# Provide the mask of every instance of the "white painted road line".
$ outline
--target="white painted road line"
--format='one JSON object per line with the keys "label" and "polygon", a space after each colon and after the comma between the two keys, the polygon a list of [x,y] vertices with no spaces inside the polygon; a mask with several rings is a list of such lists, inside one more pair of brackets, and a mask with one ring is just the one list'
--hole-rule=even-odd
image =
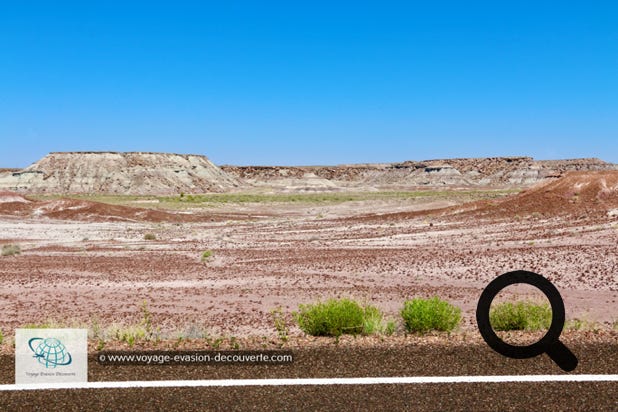
{"label": "white painted road line", "polygon": [[242,387],[265,386],[301,386],[324,385],[373,385],[396,384],[438,384],[451,383],[455,384],[468,383],[523,383],[546,382],[618,382],[618,375],[603,375],[582,374],[578,375],[513,375],[491,376],[436,376],[414,377],[370,377],[348,378],[304,378],[282,379],[238,379],[216,380],[178,380],[156,381],[108,381],[40,384],[6,384],[0,385],[0,391],[56,390],[69,389],[111,389],[144,388],[200,387]]}

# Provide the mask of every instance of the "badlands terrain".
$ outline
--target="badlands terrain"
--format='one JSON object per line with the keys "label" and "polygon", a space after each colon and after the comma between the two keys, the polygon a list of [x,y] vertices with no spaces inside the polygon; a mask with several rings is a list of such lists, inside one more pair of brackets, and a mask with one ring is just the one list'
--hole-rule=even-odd
{"label": "badlands terrain", "polygon": [[[537,161],[530,158],[453,159],[373,165],[290,167],[226,166],[219,168],[203,156],[143,153],[53,153],[23,170],[0,170],[0,244],[19,246],[21,252],[0,257],[0,303],[3,309],[0,327],[5,336],[12,336],[13,329],[25,325],[87,326],[95,337],[112,339],[117,328],[141,323],[145,304],[160,339],[191,339],[211,337],[278,339],[271,311],[280,307],[292,337],[302,339],[302,333],[293,325],[291,313],[300,305],[332,297],[351,297],[377,306],[395,321],[405,299],[438,295],[463,309],[461,332],[478,339],[473,312],[482,289],[497,275],[516,269],[535,271],[548,277],[562,293],[570,325],[610,334],[615,342],[618,317],[618,174],[617,166],[595,159]],[[532,292],[512,290],[513,297],[527,297]],[[400,323],[393,339],[405,335]]]}

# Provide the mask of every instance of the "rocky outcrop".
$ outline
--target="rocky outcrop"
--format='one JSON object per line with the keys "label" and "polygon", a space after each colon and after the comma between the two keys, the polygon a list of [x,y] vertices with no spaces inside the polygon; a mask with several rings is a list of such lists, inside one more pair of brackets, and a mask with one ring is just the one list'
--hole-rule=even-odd
{"label": "rocky outcrop", "polygon": [[498,157],[494,158],[479,158],[443,159],[383,164],[365,164],[330,166],[224,166],[221,169],[254,186],[267,186],[275,189],[288,187],[292,179],[295,186],[301,187],[306,175],[316,176],[332,183],[328,190],[365,189],[390,189],[424,187],[527,187],[562,176],[568,171],[598,171],[618,169],[617,165],[597,159],[584,159],[537,161],[530,157]]}
{"label": "rocky outcrop", "polygon": [[187,193],[224,192],[238,189],[256,189],[289,192],[325,191],[406,190],[421,188],[460,188],[479,187],[496,188],[527,187],[553,180],[573,171],[598,171],[617,170],[618,166],[598,159],[582,159],[538,161],[528,157],[462,158],[375,164],[361,164],[330,166],[225,166],[217,167],[204,156],[138,152],[121,153],[109,152],[73,152],[69,153],[52,153],[23,170],[0,170],[0,189],[26,193],[97,194],[168,195]]}
{"label": "rocky outcrop", "polygon": [[123,153],[111,152],[68,152],[66,153],[51,153],[25,169],[6,173],[0,176],[0,188],[21,192],[36,193],[63,193],[72,194],[87,193],[128,194],[135,195],[219,192],[226,191],[240,184],[238,179],[222,171],[204,156],[160,153],[132,152]]}

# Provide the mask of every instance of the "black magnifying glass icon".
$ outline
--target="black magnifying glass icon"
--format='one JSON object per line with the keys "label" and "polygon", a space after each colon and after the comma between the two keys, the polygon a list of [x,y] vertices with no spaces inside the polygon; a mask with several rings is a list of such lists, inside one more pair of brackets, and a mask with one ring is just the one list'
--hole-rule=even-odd
{"label": "black magnifying glass icon", "polygon": [[[489,284],[482,293],[478,302],[476,316],[479,330],[486,343],[495,351],[505,356],[518,359],[532,358],[546,352],[552,360],[564,371],[571,371],[575,369],[578,363],[576,356],[559,340],[565,321],[565,310],[563,301],[557,289],[549,280],[538,274],[529,271],[517,270],[500,275]],[[517,346],[508,344],[498,337],[491,325],[489,313],[491,304],[496,295],[507,286],[520,283],[529,284],[541,290],[549,300],[552,311],[552,321],[549,329],[543,338],[533,344],[526,346]]]}

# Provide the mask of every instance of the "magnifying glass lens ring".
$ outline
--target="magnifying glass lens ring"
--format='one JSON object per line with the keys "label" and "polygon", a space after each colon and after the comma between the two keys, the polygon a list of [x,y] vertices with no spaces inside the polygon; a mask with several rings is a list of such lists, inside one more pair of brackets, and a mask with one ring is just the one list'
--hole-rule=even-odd
{"label": "magnifying glass lens ring", "polygon": [[[565,318],[564,303],[558,291],[553,284],[542,276],[535,273],[521,270],[506,273],[493,280],[484,290],[479,300],[476,313],[479,330],[487,344],[496,351],[506,356],[520,359],[534,357],[545,352],[549,346],[558,340],[564,326]],[[548,331],[541,339],[533,344],[525,346],[517,346],[508,344],[498,337],[490,323],[489,314],[492,301],[501,290],[509,285],[523,283],[534,286],[543,292],[548,299],[552,309],[552,322]]]}

